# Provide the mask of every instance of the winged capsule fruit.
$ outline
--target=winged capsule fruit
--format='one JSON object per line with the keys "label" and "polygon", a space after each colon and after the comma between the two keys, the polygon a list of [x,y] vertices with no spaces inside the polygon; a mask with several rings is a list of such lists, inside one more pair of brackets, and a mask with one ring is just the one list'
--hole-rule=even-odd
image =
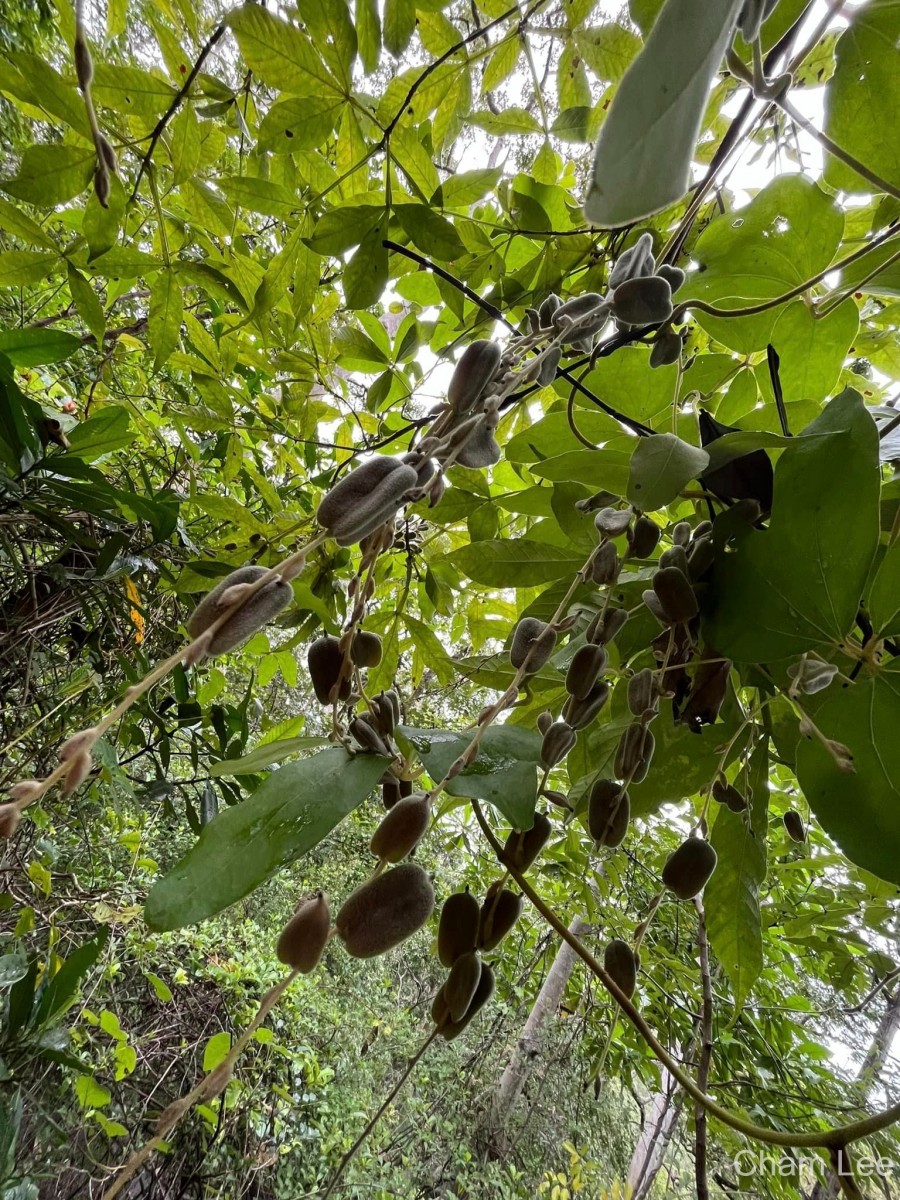
{"label": "winged capsule fruit", "polygon": [[543,813],[535,813],[533,826],[528,830],[512,830],[505,843],[502,861],[507,865],[521,872],[527,871],[537,858],[551,836],[552,824]]}
{"label": "winged capsule fruit", "polygon": [[522,897],[508,889],[504,889],[487,898],[481,908],[478,938],[478,949],[489,951],[495,948],[511,930],[521,913],[523,905]]}
{"label": "winged capsule fruit", "polygon": [[479,981],[469,1007],[460,1021],[448,1021],[440,1026],[441,1035],[448,1041],[452,1040],[460,1034],[489,1000],[494,992],[495,984],[494,974],[490,966],[486,963],[482,963]]}
{"label": "winged capsule fruit", "polygon": [[663,279],[668,283],[673,294],[678,291],[683,284],[686,278],[686,274],[683,269],[671,264],[662,264],[656,269],[655,274],[659,277]]}
{"label": "winged capsule fruit", "polygon": [[617,748],[614,763],[614,772],[618,778],[640,783],[647,775],[655,747],[655,739],[650,729],[639,722],[634,722],[622,732]]}
{"label": "winged capsule fruit", "polygon": [[662,882],[679,900],[690,900],[700,893],[712,875],[717,865],[717,855],[711,844],[706,840],[696,837],[689,837],[668,858],[662,873]]}
{"label": "winged capsule fruit", "polygon": [[351,646],[351,659],[356,665],[367,668],[377,667],[382,658],[382,640],[380,636],[371,632],[360,630],[354,636]]}
{"label": "winged capsule fruit", "polygon": [[620,939],[614,939],[607,946],[604,953],[604,969],[624,994],[630,999],[633,995],[636,988],[639,959],[629,944]]}
{"label": "winged capsule fruit", "polygon": [[617,848],[626,836],[630,819],[630,798],[626,788],[622,784],[606,779],[598,779],[593,785],[589,794],[588,809],[588,829],[592,837],[599,847]]}
{"label": "winged capsule fruit", "polygon": [[447,399],[452,409],[459,414],[467,413],[475,404],[495,377],[500,367],[502,356],[502,348],[495,341],[479,340],[470,344],[463,353],[457,363],[450,381]]}
{"label": "winged capsule fruit", "polygon": [[431,882],[425,871],[415,863],[404,863],[367,881],[354,891],[339,911],[336,920],[336,929],[352,957],[365,958],[377,956],[395,947],[421,929],[429,919],[434,907],[434,894]]}
{"label": "winged capsule fruit", "polygon": [[315,896],[301,903],[281,933],[276,946],[276,955],[279,961],[301,973],[309,973],[318,965],[330,935],[331,923],[330,909],[327,898],[320,890]]}
{"label": "winged capsule fruit", "polygon": [[598,680],[587,694],[580,699],[570,696],[563,709],[563,718],[576,731],[586,728],[596,717],[608,701],[610,690],[608,683],[602,680]]}
{"label": "winged capsule fruit", "polygon": [[[263,627],[287,606],[293,598],[292,586],[276,576],[247,599],[235,613],[213,634],[205,652],[211,656],[228,652],[238,646]],[[186,627],[193,640],[200,637],[220,618],[230,605],[226,595],[232,588],[254,583],[268,573],[265,567],[247,565],[233,571],[205,596],[188,619]]]}
{"label": "winged capsule fruit", "polygon": [[655,270],[655,258],[653,254],[653,239],[649,232],[642,233],[633,245],[619,255],[610,273],[607,286],[613,291],[621,284],[632,278],[653,275]]}
{"label": "winged capsule fruit", "polygon": [[[338,639],[331,635],[323,635],[312,643],[307,654],[307,663],[315,694],[321,704],[331,704],[331,694],[339,679],[343,665],[343,653]],[[351,694],[351,680],[345,677],[341,682],[337,698],[340,701],[346,700]]]}
{"label": "winged capsule fruit", "polygon": [[697,615],[699,608],[696,596],[686,575],[678,567],[664,567],[654,573],[652,580],[652,586],[666,620],[674,624],[687,622]]}
{"label": "winged capsule fruit", "polygon": [[474,950],[477,942],[481,912],[478,900],[468,891],[454,893],[449,896],[443,905],[439,922],[437,941],[438,957],[443,966],[451,968],[460,956]]}
{"label": "winged capsule fruit", "polygon": [[591,691],[599,676],[608,663],[608,655],[604,647],[588,643],[578,649],[573,657],[567,672],[565,684],[567,692],[578,700],[583,700]]}
{"label": "winged capsule fruit", "polygon": [[527,664],[529,673],[534,673],[544,666],[552,654],[556,644],[557,636],[555,631],[552,627],[536,618],[524,617],[518,623],[514,632],[509,654],[511,665],[517,670]]}
{"label": "winged capsule fruit", "polygon": [[417,469],[398,458],[386,455],[378,455],[358,466],[335,484],[320,503],[316,516],[319,523],[340,545],[349,546],[359,541],[393,518],[401,505],[403,495],[418,486]]}
{"label": "winged capsule fruit", "polygon": [[562,761],[574,746],[576,741],[576,730],[565,721],[556,721],[547,731],[542,740],[540,755],[541,762],[548,768],[552,768]]}
{"label": "winged capsule fruit", "polygon": [[783,815],[783,824],[790,838],[795,842],[804,842],[806,839],[806,831],[803,820],[798,812],[793,809],[789,809]]}
{"label": "winged capsule fruit", "polygon": [[453,1022],[461,1021],[470,1007],[480,980],[482,965],[478,951],[472,951],[460,956],[453,965],[443,988],[443,997],[447,1006],[449,1018]]}
{"label": "winged capsule fruit", "polygon": [[370,850],[378,859],[394,864],[398,863],[415,849],[427,830],[431,813],[431,800],[427,793],[419,791],[399,800],[382,819],[371,838]]}

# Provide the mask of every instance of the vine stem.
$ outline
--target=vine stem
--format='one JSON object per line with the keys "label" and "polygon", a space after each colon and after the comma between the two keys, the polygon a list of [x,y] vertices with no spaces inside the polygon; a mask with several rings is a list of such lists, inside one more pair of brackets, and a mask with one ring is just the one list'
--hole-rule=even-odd
{"label": "vine stem", "polygon": [[[709,948],[704,906],[700,898],[696,897],[694,901],[698,917],[697,942],[700,969],[702,1004],[700,1026],[700,1055],[697,1073],[697,1086],[702,1092],[707,1092],[713,1046],[713,1000],[709,956]],[[698,1102],[695,1106],[695,1182],[698,1200],[709,1200],[707,1128],[707,1111]]]}
{"label": "vine stem", "polygon": [[[900,1120],[900,1104],[846,1125],[815,1131],[785,1131],[768,1129],[724,1108],[696,1084],[661,1043],[641,1013],[591,953],[517,868],[510,866],[508,870],[525,896],[556,932],[576,953],[595,977],[603,984],[658,1060],[692,1099],[723,1124],[747,1137],[770,1145],[799,1148],[841,1149],[853,1142],[881,1131]],[[479,802],[473,798],[471,802],[477,820],[486,839],[502,863],[502,847],[486,819]]]}

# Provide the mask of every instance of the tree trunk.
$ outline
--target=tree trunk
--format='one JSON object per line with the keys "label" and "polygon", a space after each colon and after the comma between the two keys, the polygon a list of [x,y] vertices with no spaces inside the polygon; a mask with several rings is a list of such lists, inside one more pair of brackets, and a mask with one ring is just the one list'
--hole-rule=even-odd
{"label": "tree trunk", "polygon": [[677,1127],[683,1106],[684,1094],[669,1073],[663,1069],[663,1086],[654,1096],[631,1161],[626,1181],[632,1188],[632,1200],[646,1200],[662,1164]]}
{"label": "tree trunk", "polygon": [[[577,960],[574,950],[566,942],[562,942],[533,1006],[493,1096],[490,1117],[492,1135],[495,1139],[505,1128],[541,1049],[546,1023],[557,1013],[562,996]],[[575,936],[581,936],[588,926],[584,918],[576,917],[568,927]]]}

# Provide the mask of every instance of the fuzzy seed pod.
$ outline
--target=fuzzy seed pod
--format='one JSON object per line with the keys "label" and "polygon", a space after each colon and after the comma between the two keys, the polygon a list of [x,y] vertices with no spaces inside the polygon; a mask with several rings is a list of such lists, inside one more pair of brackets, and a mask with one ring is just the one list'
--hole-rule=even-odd
{"label": "fuzzy seed pod", "polygon": [[806,841],[806,831],[804,823],[799,813],[793,809],[789,809],[783,815],[783,820],[784,826],[791,840],[800,843]]}
{"label": "fuzzy seed pod", "polygon": [[548,709],[538,715],[536,724],[540,733],[544,735],[552,724],[554,720],[554,716]]}
{"label": "fuzzy seed pod", "polygon": [[440,1029],[449,1019],[449,1009],[444,992],[444,985],[438,991],[434,997],[431,1009],[431,1016],[435,1025]]}
{"label": "fuzzy seed pod", "polygon": [[617,848],[626,836],[630,819],[630,798],[626,788],[622,785],[611,780],[599,779],[593,784],[589,795],[588,814],[588,826],[591,836],[599,847]]}
{"label": "fuzzy seed pod", "polygon": [[749,806],[747,798],[732,785],[720,779],[716,779],[713,785],[711,793],[713,798],[717,803],[724,804],[734,813],[741,813],[747,810]]}
{"label": "fuzzy seed pod", "polygon": [[662,553],[658,561],[658,566],[660,569],[670,567],[677,567],[686,578],[689,573],[689,566],[687,553],[685,547],[681,545],[674,545]]}
{"label": "fuzzy seed pod", "polygon": [[794,696],[801,693],[809,695],[815,694],[829,686],[839,672],[836,665],[813,658],[809,658],[804,655],[799,662],[788,667],[786,672],[793,680],[789,693]]}
{"label": "fuzzy seed pod", "polygon": [[546,664],[552,654],[556,644],[556,632],[547,624],[535,618],[526,617],[521,619],[515,628],[509,654],[511,665],[517,670],[527,663],[528,673],[534,673]]}
{"label": "fuzzy seed pod", "polygon": [[19,825],[21,818],[21,810],[18,804],[14,803],[8,803],[0,805],[0,839],[4,838],[8,839],[12,837]]}
{"label": "fuzzy seed pod", "polygon": [[577,700],[584,700],[593,688],[599,676],[608,663],[608,655],[604,647],[588,643],[577,650],[567,671],[565,684],[567,692]]}
{"label": "fuzzy seed pod", "polygon": [[[207,649],[209,656],[225,653],[237,647],[262,628],[289,604],[294,596],[291,586],[279,578],[275,577],[245,601],[242,605],[212,636]],[[234,601],[222,603],[230,589],[239,585],[252,584],[267,574],[266,568],[257,566],[246,566],[233,571],[203,598],[187,621],[186,628],[193,639],[200,638]]]}
{"label": "fuzzy seed pod", "polygon": [[65,762],[83,753],[89,753],[97,739],[98,734],[95,727],[79,731],[68,738],[60,748],[58,754],[60,761]]}
{"label": "fuzzy seed pod", "polygon": [[697,615],[699,608],[696,597],[686,576],[677,567],[666,567],[656,572],[652,579],[653,590],[658,599],[666,620],[673,624],[687,622]]}
{"label": "fuzzy seed pod", "polygon": [[604,955],[604,968],[606,972],[630,1000],[636,988],[639,959],[629,944],[620,939],[614,939],[607,945]]}
{"label": "fuzzy seed pod", "polygon": [[370,850],[378,858],[393,864],[398,863],[415,849],[427,830],[431,812],[431,800],[427,793],[419,791],[399,800],[382,819],[371,839]]}
{"label": "fuzzy seed pod", "polygon": [[738,17],[738,27],[745,42],[749,44],[753,42],[758,38],[762,24],[774,9],[779,0],[745,0]]}
{"label": "fuzzy seed pod", "polygon": [[477,989],[481,974],[482,964],[478,951],[471,951],[459,957],[451,969],[443,990],[444,1000],[447,1006],[451,1022],[460,1022],[468,1010]]}
{"label": "fuzzy seed pod", "polygon": [[562,355],[562,351],[559,347],[555,347],[549,350],[541,362],[537,381],[541,387],[550,386],[555,380],[561,359]]}
{"label": "fuzzy seed pod", "polygon": [[382,658],[382,640],[380,636],[374,633],[360,630],[354,636],[351,648],[351,659],[358,667],[372,668],[378,666]]}
{"label": "fuzzy seed pod", "polygon": [[435,461],[431,457],[422,458],[421,451],[417,452],[410,452],[402,456],[402,461],[416,470],[418,488],[425,489],[434,475],[437,468]]}
{"label": "fuzzy seed pod", "polygon": [[456,1022],[449,1021],[441,1026],[441,1034],[447,1042],[456,1038],[466,1027],[491,998],[495,985],[494,973],[488,964],[482,963],[479,981],[469,1007],[461,1020]]}
{"label": "fuzzy seed pod", "polygon": [[682,341],[681,336],[670,329],[658,334],[653,343],[650,356],[649,364],[651,368],[656,368],[677,362],[680,356],[682,348]]}
{"label": "fuzzy seed pod", "polygon": [[107,189],[109,186],[109,175],[118,174],[118,167],[116,155],[112,146],[102,133],[97,141],[97,148],[102,164],[107,169]]}
{"label": "fuzzy seed pod", "polygon": [[435,477],[429,487],[428,494],[428,508],[434,508],[439,504],[446,490],[446,480],[443,472],[439,472]]}
{"label": "fuzzy seed pod", "polygon": [[551,726],[543,737],[540,754],[540,759],[544,766],[552,768],[562,761],[574,746],[576,741],[576,732],[566,721],[558,721]]}
{"label": "fuzzy seed pod", "polygon": [[657,620],[662,624],[668,624],[664,611],[656,594],[652,589],[645,589],[642,593],[642,598],[643,602]]}
{"label": "fuzzy seed pod", "polygon": [[[307,665],[316,696],[321,704],[332,704],[331,694],[338,681],[343,665],[343,656],[338,639],[331,635],[324,635],[312,643],[307,655]],[[351,680],[345,677],[341,682],[337,700],[342,701],[347,699],[351,692]]]}
{"label": "fuzzy seed pod", "polygon": [[713,527],[712,521],[706,519],[701,521],[694,527],[692,535],[694,542],[712,533]]}
{"label": "fuzzy seed pod", "polygon": [[421,867],[413,863],[404,863],[362,884],[352,893],[339,911],[336,921],[337,931],[352,957],[367,958],[382,954],[403,942],[426,924],[434,908],[434,893],[430,879]]}
{"label": "fuzzy seed pod", "polygon": [[655,711],[658,706],[658,698],[656,690],[654,672],[649,668],[645,668],[635,673],[629,680],[627,687],[627,702],[629,710],[635,717],[641,717],[645,712]]}
{"label": "fuzzy seed pod", "polygon": [[94,73],[93,61],[88,47],[79,28],[76,34],[73,49],[73,55],[78,85],[82,92],[86,92],[90,87]]}
{"label": "fuzzy seed pod", "polygon": [[442,908],[439,924],[437,942],[439,960],[444,967],[451,968],[459,957],[475,949],[480,922],[480,906],[476,898],[468,891],[453,894],[447,898]]}
{"label": "fuzzy seed pod", "polygon": [[594,519],[595,526],[600,533],[607,537],[616,537],[626,532],[630,525],[633,515],[631,508],[620,509],[612,507],[604,507],[597,512]]}
{"label": "fuzzy seed pod", "polygon": [[602,680],[598,680],[584,698],[578,699],[571,697],[567,700],[563,710],[563,717],[576,732],[589,726],[608,701],[610,693],[609,684]]}
{"label": "fuzzy seed pod", "polygon": [[20,808],[26,807],[42,794],[43,786],[42,781],[32,779],[20,781],[10,786],[7,790],[10,801],[16,802]]}
{"label": "fuzzy seed pod", "polygon": [[500,367],[502,355],[502,349],[497,343],[485,340],[479,340],[470,344],[461,356],[455,367],[448,389],[448,402],[453,410],[459,414],[467,413],[475,404],[495,377]]}
{"label": "fuzzy seed pod", "polygon": [[703,724],[714,724],[725,698],[732,664],[730,660],[715,660],[719,657],[710,651],[705,651],[704,656],[694,676],[688,701],[681,713],[679,720],[688,725],[697,733]]}
{"label": "fuzzy seed pod", "polygon": [[481,908],[481,912],[478,937],[478,949],[485,951],[493,950],[510,931],[520,915],[523,905],[522,897],[508,889],[503,889],[497,895],[487,897]]}
{"label": "fuzzy seed pod", "polygon": [[623,609],[608,609],[604,612],[599,613],[590,623],[586,632],[587,639],[595,644],[607,645],[614,641],[616,637],[628,620],[628,613]]}
{"label": "fuzzy seed pod", "polygon": [[609,275],[608,287],[614,291],[619,285],[632,278],[653,275],[656,269],[655,258],[653,254],[653,237],[648,231],[638,237],[636,242],[619,256]]}
{"label": "fuzzy seed pod", "polygon": [[541,791],[541,795],[545,797],[550,803],[568,812],[572,810],[567,794],[554,789],[544,788]]}
{"label": "fuzzy seed pod", "polygon": [[641,558],[648,558],[653,552],[658,544],[661,532],[658,526],[648,517],[642,514],[636,520],[628,535],[630,553],[632,557]]}
{"label": "fuzzy seed pod", "polygon": [[[94,192],[101,207],[105,209],[109,207],[109,199],[111,191],[111,184],[110,173],[105,163],[98,161],[94,171],[93,178]],[[101,139],[101,143],[106,141]]]}
{"label": "fuzzy seed pod", "polygon": [[391,750],[371,723],[364,716],[359,716],[351,720],[348,726],[348,731],[356,740],[363,749],[388,758],[392,757]]}
{"label": "fuzzy seed pod", "polygon": [[532,829],[522,831],[516,830],[511,831],[504,846],[502,861],[521,872],[527,871],[537,858],[551,836],[552,826],[548,818],[542,813],[535,813]]}
{"label": "fuzzy seed pod", "polygon": [[62,786],[61,795],[65,798],[73,794],[90,775],[92,767],[92,758],[88,752],[83,751],[69,760],[69,769]]}
{"label": "fuzzy seed pod", "polygon": [[393,518],[401,505],[404,494],[418,486],[418,477],[415,468],[392,456],[378,455],[354,468],[331,488],[320,504],[316,515],[319,523],[341,546],[348,546],[360,541]]}
{"label": "fuzzy seed pod", "polygon": [[669,284],[672,294],[676,293],[683,284],[686,278],[686,274],[683,269],[673,265],[667,264],[661,264],[657,269],[655,273],[657,276],[665,280]]}
{"label": "fuzzy seed pod", "polygon": [[712,566],[715,560],[715,548],[712,537],[708,535],[693,540],[688,555],[689,576],[692,582],[696,582],[702,579]]}
{"label": "fuzzy seed pod", "polygon": [[502,452],[499,444],[493,436],[499,422],[499,413],[484,413],[479,419],[475,431],[468,437],[456,456],[455,460],[458,465],[473,469],[483,469],[495,464],[500,460]]}
{"label": "fuzzy seed pod", "polygon": [[394,707],[388,695],[383,692],[373,697],[370,702],[370,719],[385,736],[392,736],[397,722]]}
{"label": "fuzzy seed pod", "polygon": [[388,812],[402,799],[399,781],[392,775],[388,778],[383,779],[381,784],[383,805]]}
{"label": "fuzzy seed pod", "polygon": [[717,862],[716,852],[709,842],[697,837],[690,837],[677,848],[669,857],[663,869],[662,880],[666,887],[680,900],[690,900],[700,893],[714,872]]}
{"label": "fuzzy seed pod", "polygon": [[625,729],[619,741],[614,762],[614,772],[619,779],[628,779],[639,784],[647,775],[655,747],[655,739],[650,729],[638,722],[634,722]]}
{"label": "fuzzy seed pod", "polygon": [[608,307],[602,296],[594,292],[589,292],[573,298],[558,307],[552,317],[552,327],[563,335],[563,340],[568,342],[586,337],[600,330],[608,320]]}
{"label": "fuzzy seed pod", "polygon": [[664,322],[672,316],[673,309],[671,288],[668,282],[658,276],[632,278],[619,285],[612,294],[611,302],[612,312],[616,319],[630,325],[639,326]]}
{"label": "fuzzy seed pod", "polygon": [[309,973],[318,965],[328,940],[331,926],[330,910],[327,898],[320,890],[315,896],[301,903],[279,937],[276,948],[276,955],[279,961],[303,974]]}
{"label": "fuzzy seed pod", "polygon": [[551,293],[547,297],[541,304],[539,308],[539,316],[542,328],[548,328],[551,326],[554,313],[558,310],[562,303],[560,297],[555,293]]}
{"label": "fuzzy seed pod", "polygon": [[591,562],[591,581],[598,586],[605,586],[615,583],[618,577],[620,566],[618,555],[613,541],[604,541],[595,553]]}
{"label": "fuzzy seed pod", "polygon": [[690,524],[686,521],[679,521],[672,529],[671,537],[674,545],[678,546],[687,547],[692,537],[692,532]]}

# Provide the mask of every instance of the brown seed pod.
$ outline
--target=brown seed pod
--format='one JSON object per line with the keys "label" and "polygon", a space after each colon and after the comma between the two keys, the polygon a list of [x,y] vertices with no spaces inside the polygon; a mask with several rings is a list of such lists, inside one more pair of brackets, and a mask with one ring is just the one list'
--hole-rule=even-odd
{"label": "brown seed pod", "polygon": [[586,728],[596,717],[608,701],[610,693],[609,684],[602,680],[598,680],[588,694],[582,700],[570,696],[563,709],[563,719],[576,731]]}
{"label": "brown seed pod", "polygon": [[548,768],[552,768],[562,761],[574,746],[576,741],[576,731],[565,721],[559,721],[552,724],[543,738],[540,753],[541,762]]}
{"label": "brown seed pod", "polygon": [[[288,605],[294,596],[291,586],[277,577],[254,594],[214,633],[206,652],[212,656],[224,653],[238,646],[263,627]],[[255,582],[268,572],[264,567],[246,566],[232,572],[205,596],[188,619],[186,626],[193,640],[198,638],[217,620],[230,605],[219,606],[226,591],[237,585]]]}
{"label": "brown seed pod", "polygon": [[493,950],[511,930],[520,915],[523,905],[522,897],[508,889],[502,889],[498,894],[486,898],[481,910],[478,937],[478,949],[485,951]]}
{"label": "brown seed pod", "polygon": [[693,679],[691,690],[687,703],[680,713],[679,720],[698,732],[702,725],[715,723],[727,692],[729,677],[732,664],[730,660],[717,659],[715,652],[707,649]]}
{"label": "brown seed pod", "polygon": [[536,618],[524,617],[518,623],[514,632],[509,654],[511,665],[516,669],[522,667],[527,660],[529,673],[534,673],[544,666],[552,654],[556,644],[557,636],[555,630],[550,626]]}
{"label": "brown seed pod", "polygon": [[358,466],[335,484],[320,503],[316,516],[319,523],[341,546],[348,546],[360,541],[394,517],[401,504],[403,495],[419,485],[416,469],[398,458],[386,455],[379,455]]}
{"label": "brown seed pod", "polygon": [[644,276],[630,279],[619,285],[612,294],[611,301],[612,314],[618,320],[630,325],[657,324],[668,320],[672,315],[673,309],[671,288],[668,281],[657,276]]}
{"label": "brown seed pod", "polygon": [[789,809],[783,815],[783,824],[789,836],[793,841],[798,843],[806,841],[806,831],[804,823],[799,813],[793,809]]}
{"label": "brown seed pod", "polygon": [[449,1042],[458,1036],[485,1005],[492,996],[495,986],[494,974],[490,966],[486,963],[482,963],[480,976],[478,984],[468,1009],[461,1020],[456,1022],[450,1021],[441,1025],[441,1035]]}
{"label": "brown seed pod", "polygon": [[666,887],[680,900],[690,900],[700,893],[714,872],[717,862],[716,852],[709,842],[697,837],[688,837],[669,857],[663,869],[662,880]]}
{"label": "brown seed pod", "polygon": [[390,748],[372,724],[364,716],[359,716],[351,720],[348,726],[349,733],[353,736],[363,749],[390,758],[392,754]]}
{"label": "brown seed pod", "polygon": [[62,783],[61,796],[66,798],[75,792],[90,775],[92,768],[92,759],[90,754],[87,750],[73,756],[69,761],[69,770]]}
{"label": "brown seed pod", "polygon": [[470,344],[463,353],[457,363],[450,381],[447,399],[452,409],[459,414],[467,413],[482,395],[499,370],[502,356],[502,349],[499,344],[486,340],[478,340]]}
{"label": "brown seed pod", "polygon": [[607,645],[613,641],[628,620],[628,613],[623,609],[608,609],[604,612],[598,613],[589,624],[586,633],[587,640],[600,645]]}
{"label": "brown seed pod", "polygon": [[481,414],[474,429],[466,438],[455,458],[456,464],[472,469],[484,469],[497,463],[500,459],[502,451],[494,436],[495,431],[499,423],[499,412]]}
{"label": "brown seed pod", "polygon": [[552,315],[552,327],[560,333],[564,342],[576,341],[598,332],[608,322],[609,310],[608,305],[602,296],[595,292],[589,292],[573,298],[559,306]]}
{"label": "brown seed pod", "polygon": [[614,537],[619,536],[627,531],[633,517],[633,511],[629,508],[622,509],[611,507],[604,507],[597,512],[594,519],[595,526],[600,533],[607,537]]}
{"label": "brown seed pod", "polygon": [[631,999],[636,988],[639,958],[628,943],[620,939],[614,939],[607,946],[604,953],[604,969],[627,997]]}
{"label": "brown seed pod", "polygon": [[668,264],[661,264],[655,272],[657,276],[665,280],[669,283],[672,294],[678,291],[683,284],[686,278],[686,273],[680,268],[676,266]]}
{"label": "brown seed pod", "polygon": [[661,554],[657,564],[659,568],[675,567],[688,577],[689,571],[688,556],[684,546],[676,544],[669,548]]}
{"label": "brown seed pod", "polygon": [[651,589],[645,589],[642,593],[642,598],[643,602],[657,620],[662,624],[668,624],[663,608],[655,592]]}
{"label": "brown seed pod", "polygon": [[547,729],[553,724],[554,716],[548,709],[538,715],[536,724],[539,731],[542,735],[546,733]]}
{"label": "brown seed pod", "polygon": [[627,687],[627,702],[630,712],[637,717],[641,717],[645,712],[654,711],[658,706],[658,697],[655,684],[655,675],[651,668],[645,668],[635,673],[629,680]]}
{"label": "brown seed pod", "polygon": [[0,806],[0,838],[11,838],[15,832],[21,820],[21,810],[18,804],[14,803],[5,803]]}
{"label": "brown seed pod", "polygon": [[565,685],[568,693],[579,700],[584,699],[591,691],[608,662],[608,654],[603,646],[587,643],[578,649],[573,657],[567,672]]}
{"label": "brown seed pod", "polygon": [[415,849],[427,830],[431,812],[431,800],[427,793],[419,791],[399,800],[382,819],[371,839],[370,850],[378,858],[393,864],[398,863]]}
{"label": "brown seed pod", "polygon": [[76,32],[73,48],[73,57],[76,70],[76,78],[80,89],[84,92],[90,87],[94,73],[93,61],[88,47],[79,28]]}
{"label": "brown seed pod", "polygon": [[541,387],[549,386],[554,382],[562,355],[562,350],[558,347],[554,347],[549,350],[541,361],[537,381]]}
{"label": "brown seed pod", "polygon": [[389,811],[402,799],[399,781],[392,775],[388,778],[382,780],[382,798],[385,809]]}
{"label": "brown seed pod", "polygon": [[652,236],[648,231],[639,236],[635,243],[619,255],[608,277],[608,286],[612,291],[630,278],[652,276],[656,269]]}
{"label": "brown seed pod", "polygon": [[444,985],[438,991],[434,997],[431,1009],[431,1016],[434,1023],[438,1028],[442,1027],[445,1022],[449,1021],[449,1009],[444,992]]}
{"label": "brown seed pod", "polygon": [[552,824],[543,813],[535,813],[533,826],[528,830],[512,830],[505,844],[502,859],[503,863],[522,872],[527,871],[537,858],[551,836]]}
{"label": "brown seed pod", "polygon": [[611,780],[599,779],[593,785],[589,796],[588,813],[588,826],[591,836],[599,847],[617,848],[626,836],[630,819],[630,798],[624,786]]}
{"label": "brown seed pod", "polygon": [[687,547],[692,537],[692,530],[690,524],[686,521],[680,521],[673,527],[671,535],[673,544],[678,546]]}
{"label": "brown seed pod", "polygon": [[459,957],[453,965],[444,986],[443,994],[451,1022],[460,1022],[467,1012],[474,997],[480,980],[482,965],[478,951],[471,951]]}
{"label": "brown seed pod", "polygon": [[540,793],[551,803],[558,807],[563,809],[568,812],[572,809],[566,794],[555,789],[543,788]]}
{"label": "brown seed pod", "polygon": [[620,566],[619,558],[614,543],[606,540],[597,550],[591,561],[591,581],[600,587],[615,583],[618,577]]}
{"label": "brown seed pod", "polygon": [[468,891],[454,893],[448,897],[442,908],[439,924],[437,940],[438,956],[443,966],[451,968],[460,956],[474,950],[476,946],[480,921],[480,906],[476,898]]}
{"label": "brown seed pod", "polygon": [[550,293],[542,303],[539,308],[539,317],[542,328],[547,328],[551,327],[553,315],[558,310],[562,303],[560,297],[555,293]]}
{"label": "brown seed pod", "polygon": [[732,785],[720,779],[716,779],[711,790],[712,797],[717,803],[724,804],[734,813],[741,813],[747,810],[749,806],[747,798]]}
{"label": "brown seed pod", "polygon": [[367,958],[382,954],[403,942],[426,924],[434,908],[434,894],[431,882],[425,871],[415,863],[404,863],[362,884],[352,893],[338,913],[335,927],[352,957]]}
{"label": "brown seed pod", "polygon": [[366,668],[374,668],[381,662],[383,650],[381,637],[374,633],[361,630],[354,635],[351,647],[351,659],[358,666]]}
{"label": "brown seed pod", "polygon": [[650,729],[638,722],[634,722],[624,730],[617,747],[614,764],[614,772],[619,779],[629,779],[635,783],[640,783],[647,775],[655,747],[655,739]]}
{"label": "brown seed pod", "polygon": [[[321,704],[331,704],[331,693],[337,682],[341,672],[343,663],[343,654],[338,639],[331,635],[323,635],[311,644],[307,656],[307,665],[316,696]],[[345,677],[341,682],[337,698],[341,702],[349,698],[351,691],[351,680]]]}
{"label": "brown seed pod", "polygon": [[301,903],[281,933],[276,946],[276,955],[279,961],[304,974],[311,972],[319,963],[328,940],[331,927],[330,909],[326,895],[320,890],[315,896]]}
{"label": "brown seed pod", "polygon": [[676,567],[665,567],[655,573],[652,579],[653,588],[666,619],[673,624],[687,622],[697,615],[699,608],[695,594],[686,576]]}
{"label": "brown seed pod", "polygon": [[627,533],[630,556],[637,558],[647,558],[653,553],[660,539],[661,529],[648,517],[641,514]]}
{"label": "brown seed pod", "polygon": [[689,575],[692,582],[696,582],[703,578],[712,566],[715,560],[715,547],[711,536],[704,536],[693,541],[688,554]]}

